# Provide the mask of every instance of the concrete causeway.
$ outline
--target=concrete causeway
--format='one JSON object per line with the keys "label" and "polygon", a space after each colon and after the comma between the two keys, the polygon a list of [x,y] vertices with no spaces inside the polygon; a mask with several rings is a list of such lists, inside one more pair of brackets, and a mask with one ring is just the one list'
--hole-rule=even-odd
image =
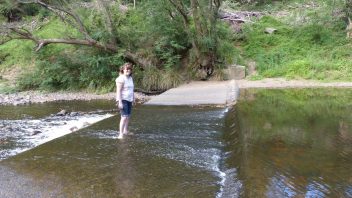
{"label": "concrete causeway", "polygon": [[227,81],[194,81],[169,90],[153,98],[144,104],[149,105],[209,105],[219,105],[224,106],[231,105],[235,103],[238,97],[239,93],[239,89],[234,79]]}

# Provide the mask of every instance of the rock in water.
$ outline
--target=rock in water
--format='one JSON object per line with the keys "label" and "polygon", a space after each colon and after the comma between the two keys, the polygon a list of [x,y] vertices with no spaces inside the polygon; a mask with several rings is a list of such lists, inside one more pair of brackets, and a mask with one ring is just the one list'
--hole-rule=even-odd
{"label": "rock in water", "polygon": [[66,110],[62,110],[55,115],[59,116],[63,116],[66,115],[67,111]]}
{"label": "rock in water", "polygon": [[43,132],[37,130],[35,131],[33,131],[32,136],[36,135]]}

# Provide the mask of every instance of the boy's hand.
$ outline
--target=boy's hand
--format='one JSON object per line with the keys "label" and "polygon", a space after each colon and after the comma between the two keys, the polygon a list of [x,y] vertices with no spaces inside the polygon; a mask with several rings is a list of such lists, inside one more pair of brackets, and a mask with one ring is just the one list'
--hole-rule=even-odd
{"label": "boy's hand", "polygon": [[119,109],[123,109],[123,105],[122,102],[119,101],[118,103],[118,107]]}

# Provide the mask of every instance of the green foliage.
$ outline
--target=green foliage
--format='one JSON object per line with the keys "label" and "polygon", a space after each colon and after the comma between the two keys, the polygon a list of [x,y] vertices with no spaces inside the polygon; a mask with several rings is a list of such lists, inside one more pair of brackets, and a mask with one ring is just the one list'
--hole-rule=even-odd
{"label": "green foliage", "polygon": [[8,81],[2,79],[2,76],[0,76],[0,93],[3,94],[8,94],[17,92],[19,90],[14,86],[9,84]]}
{"label": "green foliage", "polygon": [[142,56],[148,57],[149,59],[153,59],[155,64],[160,68],[176,68],[180,66],[180,60],[184,55],[185,51],[189,48],[190,44],[187,35],[184,30],[182,20],[178,15],[174,16],[174,18],[170,18],[170,13],[168,12],[167,1],[163,0],[162,3],[155,1],[147,1],[136,8],[128,11],[128,16],[121,24],[121,26],[118,30],[119,37],[126,48],[136,51]]}
{"label": "green foliage", "polygon": [[84,54],[79,57],[83,64],[83,67],[81,71],[79,80],[82,87],[88,85],[88,87],[94,90],[102,88],[108,91],[113,91],[115,84],[114,79],[118,76],[118,72],[119,68],[124,62],[124,61],[120,54],[113,55],[103,54],[99,54],[92,56],[88,57]]}
{"label": "green foliage", "polygon": [[65,53],[61,53],[52,60],[44,60],[39,63],[35,71],[26,74],[19,80],[19,87],[22,89],[31,89],[36,88],[50,90],[67,89],[71,90],[76,89],[87,89],[95,91],[96,90],[113,91],[114,87],[114,80],[118,74],[118,66],[124,62],[119,55],[110,55],[88,52],[84,50],[80,50],[72,57],[72,51]]}
{"label": "green foliage", "polygon": [[142,89],[151,90],[160,90],[160,87],[162,76],[158,69],[155,67],[149,67],[148,69],[147,67],[143,73],[142,84],[141,83]]}
{"label": "green foliage", "polygon": [[163,67],[170,69],[168,68],[170,68],[179,66],[181,55],[177,52],[181,51],[185,49],[185,47],[180,45],[174,41],[171,40],[166,37],[164,37],[157,41],[156,41],[154,49],[154,53],[158,59],[162,62]]}
{"label": "green foliage", "polygon": [[[284,76],[290,78],[294,78],[301,77],[309,79],[342,80],[352,80],[352,66],[351,59],[352,55],[349,50],[351,43],[345,39],[344,25],[341,18],[326,17],[327,13],[317,13],[310,16],[306,23],[301,23],[298,25],[289,24],[269,16],[265,16],[253,25],[249,25],[244,28],[245,40],[242,44],[246,58],[254,59],[257,63],[259,74],[265,77],[273,77]],[[264,33],[264,28],[271,27],[277,29],[277,33],[269,34]]]}
{"label": "green foliage", "polygon": [[[77,30],[68,25],[58,18],[56,17],[52,17],[49,22],[44,25],[44,26],[37,31],[35,33],[36,36],[40,38],[70,38],[70,37],[74,38],[79,36],[80,34]],[[67,46],[69,45],[64,45]]]}
{"label": "green foliage", "polygon": [[347,17],[349,17],[352,21],[351,17],[352,19],[352,0],[345,0],[345,4],[344,11]]}
{"label": "green foliage", "polygon": [[[129,49],[133,49],[144,44],[144,46],[146,46],[151,43],[147,38],[144,32],[146,33],[150,33],[149,26],[146,25],[145,17],[146,17],[143,12],[139,12],[139,8],[134,10],[128,11],[129,17],[124,18],[121,22],[120,26],[117,31],[119,36],[120,41]],[[153,34],[149,34],[150,38],[148,39],[153,40],[152,35]]]}
{"label": "green foliage", "polygon": [[231,64],[240,62],[241,61],[239,55],[239,50],[235,48],[234,44],[235,38],[235,36],[233,32],[230,28],[228,24],[223,22],[219,21],[216,28],[218,38],[218,42],[217,46],[216,55],[218,59],[218,61],[222,63],[222,65],[218,65],[218,68],[222,70],[223,66]]}
{"label": "green foliage", "polygon": [[34,54],[33,51],[33,42],[29,41],[24,41],[14,40],[2,45],[0,45],[0,68],[7,68],[13,65],[27,66],[31,64],[31,60]]}

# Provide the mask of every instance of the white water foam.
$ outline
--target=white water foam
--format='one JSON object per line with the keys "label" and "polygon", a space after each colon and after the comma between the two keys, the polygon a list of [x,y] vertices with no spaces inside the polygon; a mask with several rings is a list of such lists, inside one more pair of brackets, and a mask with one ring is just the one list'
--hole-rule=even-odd
{"label": "white water foam", "polygon": [[110,114],[107,114],[105,115],[93,115],[81,117],[75,120],[62,121],[58,121],[56,122],[60,125],[54,126],[47,126],[42,129],[42,133],[39,134],[34,136],[31,136],[27,139],[31,140],[31,143],[34,143],[36,146],[52,140],[68,134],[91,125],[95,123],[110,117],[114,115]]}
{"label": "white water foam", "polygon": [[3,120],[2,125],[7,127],[1,130],[0,137],[6,140],[13,146],[6,146],[6,141],[3,146],[0,152],[0,160],[10,157],[28,150],[45,143],[91,125],[95,123],[113,116],[113,114],[106,114],[102,115],[98,114],[89,114],[85,115],[69,117],[60,117],[48,119],[36,120]]}
{"label": "white water foam", "polygon": [[220,187],[219,191],[216,196],[217,198],[221,198],[223,193],[226,179],[226,173],[222,171],[221,172],[220,165],[220,159],[221,161],[220,155],[213,155],[213,156],[214,165],[213,170],[218,173],[217,174],[220,179],[219,183]]}

